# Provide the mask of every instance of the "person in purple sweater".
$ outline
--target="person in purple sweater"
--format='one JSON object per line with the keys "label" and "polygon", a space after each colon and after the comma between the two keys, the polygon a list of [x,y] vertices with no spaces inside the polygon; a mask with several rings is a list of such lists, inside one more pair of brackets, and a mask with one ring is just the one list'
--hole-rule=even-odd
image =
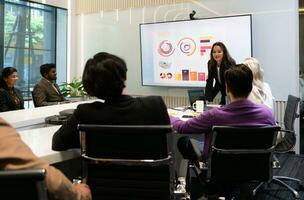
{"label": "person in purple sweater", "polygon": [[[249,100],[247,98],[252,89],[253,74],[247,66],[243,64],[240,64],[225,71],[226,92],[231,103],[222,107],[209,110],[202,113],[198,116],[187,121],[183,121],[176,117],[170,116],[170,120],[173,127],[178,133],[189,134],[199,133],[200,134],[204,134],[204,141],[196,141],[202,153],[203,160],[206,160],[208,155],[212,136],[212,127],[216,125],[239,126],[260,126],[275,125],[275,120],[273,115],[271,109],[266,106],[256,104]],[[177,145],[179,150],[184,158],[188,159],[196,163],[197,159],[190,141],[189,135],[180,138]]]}

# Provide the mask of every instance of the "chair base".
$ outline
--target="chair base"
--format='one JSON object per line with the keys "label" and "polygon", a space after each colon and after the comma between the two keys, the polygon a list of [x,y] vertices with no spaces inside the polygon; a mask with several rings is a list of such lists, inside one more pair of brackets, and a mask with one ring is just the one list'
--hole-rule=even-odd
{"label": "chair base", "polygon": [[282,180],[294,181],[297,182],[301,187],[302,183],[301,180],[294,178],[283,176],[273,176],[273,179],[272,180],[284,187],[285,187],[290,191],[291,191],[294,197],[294,198],[299,199],[300,199],[300,196],[298,192],[293,188]]}
{"label": "chair base", "polygon": [[[289,185],[282,180],[293,181],[297,182],[300,186],[301,187],[303,187],[302,182],[301,180],[295,178],[283,176],[273,176],[273,179],[268,183],[272,182],[276,183],[288,189],[293,195],[295,199],[300,199],[300,195],[299,195],[298,191],[297,191]],[[252,194],[254,197],[257,193],[257,192],[265,182],[261,182],[252,192]]]}
{"label": "chair base", "polygon": [[252,195],[255,196],[260,188],[261,188],[262,184],[263,186],[265,182],[263,182],[259,183],[259,184],[256,188],[252,190]]}

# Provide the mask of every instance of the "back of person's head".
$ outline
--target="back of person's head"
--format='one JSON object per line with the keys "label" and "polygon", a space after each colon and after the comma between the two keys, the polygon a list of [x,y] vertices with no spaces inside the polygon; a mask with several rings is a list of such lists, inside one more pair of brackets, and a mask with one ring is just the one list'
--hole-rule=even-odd
{"label": "back of person's head", "polygon": [[40,66],[40,73],[42,77],[46,77],[44,76],[49,73],[49,72],[52,68],[56,68],[56,65],[52,63],[47,63],[49,64],[44,64]]}
{"label": "back of person's head", "polygon": [[235,63],[234,59],[231,57],[227,48],[224,44],[225,43],[219,42],[215,42],[212,46],[210,53],[210,57],[211,65],[213,66],[217,64],[215,63],[217,63],[212,54],[215,46],[219,46],[222,49],[223,53],[223,57],[222,61],[224,65],[232,65],[230,64]]}
{"label": "back of person's head", "polygon": [[263,69],[262,69],[258,60],[252,57],[248,57],[250,58],[246,58],[243,63],[244,64],[250,68],[253,74],[253,84],[258,93],[254,95],[254,98],[257,103],[265,101],[266,95],[264,91],[263,76]]}
{"label": "back of person's head", "polygon": [[247,58],[246,58],[243,63],[244,64],[250,68],[253,74],[253,78],[254,80],[263,81],[263,70],[260,65],[259,61],[255,58],[251,57]]}
{"label": "back of person's head", "polygon": [[94,55],[94,57],[89,59],[86,63],[83,74],[82,78],[83,86],[87,93],[91,96],[95,96],[101,99],[107,100],[114,101],[120,97],[124,88],[125,88],[125,84],[127,68],[125,61],[117,56],[105,52],[101,52]]}
{"label": "back of person's head", "polygon": [[249,67],[243,64],[239,64],[229,69],[225,72],[225,78],[227,89],[231,92],[234,97],[239,98],[247,98],[250,93],[252,89],[253,74]]}
{"label": "back of person's head", "polygon": [[5,67],[7,68],[3,68],[1,72],[1,74],[0,87],[3,88],[7,89],[7,85],[4,79],[9,77],[9,76],[15,72],[17,72],[17,69],[13,67]]}

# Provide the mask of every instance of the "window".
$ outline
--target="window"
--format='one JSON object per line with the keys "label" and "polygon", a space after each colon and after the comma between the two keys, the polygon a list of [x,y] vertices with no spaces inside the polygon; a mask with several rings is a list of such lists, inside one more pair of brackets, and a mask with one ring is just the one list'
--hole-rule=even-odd
{"label": "window", "polygon": [[[67,48],[66,39],[67,15],[67,10],[50,6],[18,0],[2,0],[0,9],[3,14],[0,15],[2,23],[0,25],[3,31],[0,35],[1,47],[1,61],[3,67],[14,67],[18,70],[19,80],[16,87],[22,91],[25,100],[31,98],[30,92],[41,77],[40,72],[40,66],[45,63],[56,63],[58,74],[57,83],[65,82],[67,70],[66,65],[66,56]],[[24,106],[29,108],[29,104]]]}

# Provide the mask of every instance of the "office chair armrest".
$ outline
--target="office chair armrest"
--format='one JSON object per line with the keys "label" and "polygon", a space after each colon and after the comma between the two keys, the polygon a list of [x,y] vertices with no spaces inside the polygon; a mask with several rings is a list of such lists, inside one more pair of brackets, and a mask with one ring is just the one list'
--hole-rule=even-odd
{"label": "office chair armrest", "polygon": [[295,131],[285,129],[281,129],[280,132],[290,133],[294,133],[295,135]]}
{"label": "office chair armrest", "polygon": [[277,145],[284,141],[285,139],[286,132],[287,134],[291,134],[295,136],[296,136],[296,135],[295,131],[285,129],[281,129],[278,133],[277,135],[277,139],[276,144]]}
{"label": "office chair armrest", "polygon": [[295,131],[291,130],[283,129],[282,128],[279,132],[276,144],[275,151],[275,152],[280,153],[284,153],[288,152],[293,149],[296,143],[296,135]]}

